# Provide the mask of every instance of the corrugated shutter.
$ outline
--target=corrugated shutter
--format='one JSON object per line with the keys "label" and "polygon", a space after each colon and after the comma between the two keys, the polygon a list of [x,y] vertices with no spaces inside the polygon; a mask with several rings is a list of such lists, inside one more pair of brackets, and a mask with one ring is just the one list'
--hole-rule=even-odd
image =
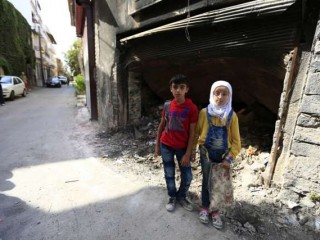
{"label": "corrugated shutter", "polygon": [[227,57],[246,56],[264,55],[271,58],[275,55],[283,54],[292,50],[296,44],[297,32],[299,28],[298,24],[299,20],[297,14],[291,14],[285,17],[272,18],[272,20],[259,20],[243,22],[238,22],[234,24],[217,27],[210,26],[189,30],[189,33],[191,41],[188,41],[183,30],[174,31],[150,36],[131,41],[128,49],[126,62],[139,61],[147,61],[152,59],[171,58],[177,58],[181,57],[186,58]]}
{"label": "corrugated shutter", "polygon": [[296,2],[296,0],[258,0],[249,2],[207,12],[200,14],[178,21],[155,28],[148,30],[120,39],[120,42],[124,43],[124,42],[158,33],[180,29],[185,28],[198,27],[202,25],[223,23],[227,22],[255,16],[259,17],[272,14],[278,14],[283,12],[287,10],[290,6]]}

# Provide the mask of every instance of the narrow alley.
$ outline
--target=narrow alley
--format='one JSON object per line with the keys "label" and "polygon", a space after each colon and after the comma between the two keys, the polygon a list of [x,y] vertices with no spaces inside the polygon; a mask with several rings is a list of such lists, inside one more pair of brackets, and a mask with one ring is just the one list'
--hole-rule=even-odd
{"label": "narrow alley", "polygon": [[229,230],[219,231],[201,224],[197,219],[197,212],[187,212],[180,208],[173,214],[166,211],[164,207],[166,200],[165,189],[155,185],[153,186],[132,176],[118,174],[97,158],[92,147],[86,144],[85,137],[87,133],[95,128],[95,123],[90,121],[86,108],[77,108],[73,87],[64,86],[60,89],[36,88],[25,98],[18,98],[14,101],[7,102],[5,106],[0,108],[0,160],[0,240],[77,239],[203,239],[237,239],[236,235]]}

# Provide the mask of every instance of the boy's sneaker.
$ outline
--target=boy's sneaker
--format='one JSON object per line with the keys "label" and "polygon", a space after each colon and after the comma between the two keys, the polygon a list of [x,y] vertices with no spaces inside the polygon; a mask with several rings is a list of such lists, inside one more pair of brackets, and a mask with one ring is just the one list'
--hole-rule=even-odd
{"label": "boy's sneaker", "polygon": [[169,201],[166,206],[166,210],[170,212],[174,211],[176,203],[176,198],[172,197],[170,197]]}
{"label": "boy's sneaker", "polygon": [[200,213],[199,214],[199,218],[201,222],[206,224],[209,223],[209,214],[208,210],[204,209],[201,209]]}
{"label": "boy's sneaker", "polygon": [[223,223],[219,212],[215,212],[213,213],[212,214],[212,225],[216,228],[218,229],[222,229],[223,227]]}
{"label": "boy's sneaker", "polygon": [[178,201],[181,206],[188,211],[193,211],[193,207],[192,204],[185,198],[181,198],[183,199],[179,199]]}

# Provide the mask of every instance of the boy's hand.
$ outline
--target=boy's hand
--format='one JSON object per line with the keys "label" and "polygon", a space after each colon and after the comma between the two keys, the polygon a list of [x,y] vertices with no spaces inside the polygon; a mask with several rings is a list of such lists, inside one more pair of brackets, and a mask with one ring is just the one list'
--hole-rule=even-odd
{"label": "boy's hand", "polygon": [[155,147],[154,157],[156,158],[157,157],[160,155],[160,148],[158,144],[156,144]]}
{"label": "boy's hand", "polygon": [[190,155],[186,154],[184,154],[181,160],[181,166],[185,167],[189,167],[190,165]]}
{"label": "boy's hand", "polygon": [[196,158],[196,151],[194,150],[192,150],[191,155],[191,162],[195,162]]}

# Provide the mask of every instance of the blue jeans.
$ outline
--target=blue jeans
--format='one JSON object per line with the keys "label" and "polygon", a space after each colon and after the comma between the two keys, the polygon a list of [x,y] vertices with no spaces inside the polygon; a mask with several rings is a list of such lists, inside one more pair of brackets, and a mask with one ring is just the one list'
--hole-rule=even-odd
{"label": "blue jeans", "polygon": [[201,195],[202,207],[205,208],[209,208],[210,204],[208,185],[211,163],[208,159],[205,152],[201,148],[203,147],[200,147],[200,160],[202,172],[202,184]]}
{"label": "blue jeans", "polygon": [[[185,153],[186,149],[174,149],[166,145],[161,143],[160,148],[161,146],[161,152],[163,163],[164,168],[164,172],[167,188],[168,194],[170,197],[174,197],[178,199],[186,198],[186,195],[190,186],[192,179],[192,172],[191,165],[187,167],[181,166],[181,160],[183,156]],[[179,189],[178,192],[176,188],[175,175],[175,165],[174,156],[176,156],[181,175],[181,180]]]}

